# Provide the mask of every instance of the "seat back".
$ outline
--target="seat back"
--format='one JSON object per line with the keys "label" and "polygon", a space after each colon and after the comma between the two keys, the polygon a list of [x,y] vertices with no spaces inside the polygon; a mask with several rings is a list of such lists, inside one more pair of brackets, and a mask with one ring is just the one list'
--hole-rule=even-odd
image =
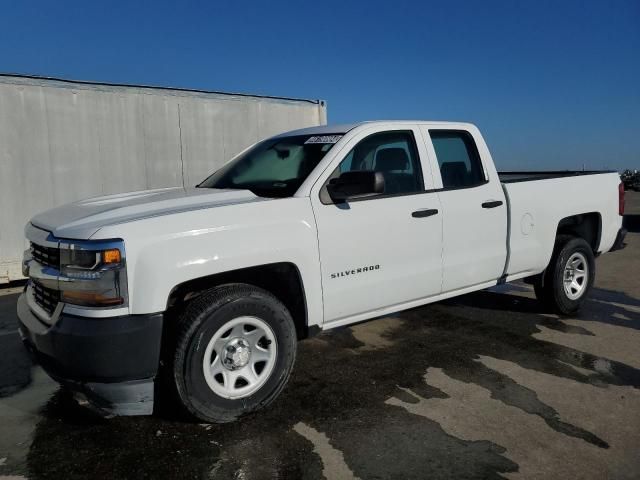
{"label": "seat back", "polygon": [[442,177],[443,186],[464,186],[469,184],[472,179],[468,178],[469,174],[465,162],[447,162],[442,164],[440,168]]}

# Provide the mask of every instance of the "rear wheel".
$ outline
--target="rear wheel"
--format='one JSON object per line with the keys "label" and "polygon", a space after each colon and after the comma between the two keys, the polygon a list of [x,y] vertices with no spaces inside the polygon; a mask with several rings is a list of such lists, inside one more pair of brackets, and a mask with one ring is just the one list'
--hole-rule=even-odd
{"label": "rear wheel", "polygon": [[180,318],[173,364],[173,377],[177,393],[182,403],[191,414],[207,422],[222,423],[232,421],[242,415],[260,409],[273,401],[284,387],[294,364],[297,341],[295,326],[289,312],[282,303],[267,291],[249,285],[237,284],[218,287],[197,297],[185,310]]}
{"label": "rear wheel", "polygon": [[593,251],[590,246],[584,239],[570,236],[558,236],[551,260],[545,272],[534,283],[535,296],[546,305],[558,312],[564,314],[573,314],[579,310],[593,284],[595,276],[595,263]]}

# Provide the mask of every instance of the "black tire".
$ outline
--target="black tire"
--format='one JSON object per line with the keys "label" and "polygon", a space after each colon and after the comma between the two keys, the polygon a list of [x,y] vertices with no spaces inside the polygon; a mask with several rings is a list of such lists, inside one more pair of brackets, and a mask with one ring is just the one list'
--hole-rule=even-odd
{"label": "black tire", "polygon": [[[177,394],[181,402],[189,413],[201,420],[214,423],[224,423],[234,421],[241,416],[265,407],[273,401],[283,389],[290,375],[295,361],[297,342],[295,325],[287,308],[275,297],[265,290],[245,284],[230,284],[217,287],[197,297],[187,306],[178,320],[178,324],[172,372]],[[245,397],[236,399],[219,396],[208,386],[203,370],[204,352],[209,341],[227,322],[242,316],[256,317],[266,322],[273,332],[277,346],[277,354],[274,367],[264,384],[256,391]]]}
{"label": "black tire", "polygon": [[[534,281],[534,288],[536,296],[544,305],[561,314],[570,315],[577,312],[586,298],[593,284],[595,276],[595,258],[590,245],[582,238],[564,235],[559,235],[557,239],[550,262],[545,271]],[[564,288],[564,271],[568,261],[574,253],[581,253],[587,261],[588,271],[585,279],[587,283],[578,298],[574,299],[569,297]]]}

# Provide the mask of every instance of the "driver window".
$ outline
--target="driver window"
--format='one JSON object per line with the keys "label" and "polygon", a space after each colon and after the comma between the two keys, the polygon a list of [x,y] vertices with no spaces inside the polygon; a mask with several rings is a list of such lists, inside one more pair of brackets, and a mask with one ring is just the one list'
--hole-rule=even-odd
{"label": "driver window", "polygon": [[[383,173],[385,181],[384,195],[410,194],[425,191],[415,142],[412,131],[393,131],[377,133],[365,138],[350,151],[331,175],[327,182],[345,172],[356,171],[374,171]],[[325,203],[332,203],[324,187],[321,193],[321,200]]]}

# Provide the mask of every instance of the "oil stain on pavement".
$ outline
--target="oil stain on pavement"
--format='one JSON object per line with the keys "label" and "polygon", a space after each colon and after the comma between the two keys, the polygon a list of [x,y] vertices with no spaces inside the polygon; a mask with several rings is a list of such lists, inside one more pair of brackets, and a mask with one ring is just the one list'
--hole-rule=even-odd
{"label": "oil stain on pavement", "polygon": [[156,416],[105,419],[74,403],[68,394],[47,378],[38,367],[31,367],[16,338],[14,314],[15,295],[0,296],[0,346],[3,356],[0,377],[0,475],[30,478],[78,478],[86,476],[120,478],[361,478],[638,478],[640,474],[640,351],[640,235],[632,233],[626,250],[598,259],[598,282],[580,315],[567,319],[541,310],[529,286],[519,283],[476,293],[363,324],[326,333],[300,343],[295,372],[280,398],[269,408],[229,425],[206,425],[189,422],[166,412]]}

